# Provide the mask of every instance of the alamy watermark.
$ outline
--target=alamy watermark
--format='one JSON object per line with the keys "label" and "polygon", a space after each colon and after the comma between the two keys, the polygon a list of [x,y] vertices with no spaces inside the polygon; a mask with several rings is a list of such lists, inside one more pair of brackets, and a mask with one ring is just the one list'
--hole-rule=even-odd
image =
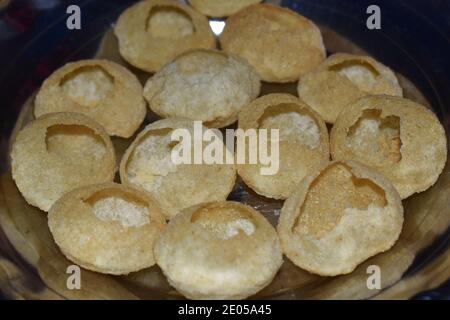
{"label": "alamy watermark", "polygon": [[171,134],[171,142],[179,142],[171,149],[171,159],[173,163],[177,165],[184,164],[249,164],[260,165],[260,175],[275,175],[279,169],[279,129],[225,129],[225,138],[221,131],[217,129],[204,129],[201,121],[194,121],[194,127],[192,131],[186,128],[178,128],[173,130]]}

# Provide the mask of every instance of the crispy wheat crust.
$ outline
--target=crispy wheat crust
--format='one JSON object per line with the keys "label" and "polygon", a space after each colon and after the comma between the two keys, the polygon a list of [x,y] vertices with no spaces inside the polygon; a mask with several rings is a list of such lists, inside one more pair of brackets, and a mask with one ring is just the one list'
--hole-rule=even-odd
{"label": "crispy wheat crust", "polygon": [[[147,194],[132,188],[111,182],[82,187],[67,193],[52,206],[48,215],[48,222],[50,230],[56,243],[67,258],[86,269],[98,272],[117,275],[126,274],[150,267],[155,264],[153,248],[156,241],[165,227],[165,219],[157,201]],[[102,208],[95,207],[102,202]],[[133,215],[139,213],[139,216]]]}
{"label": "crispy wheat crust", "polygon": [[[376,169],[385,175],[397,189],[403,200],[412,194],[426,190],[435,183],[443,169],[447,158],[447,143],[444,129],[435,114],[425,107],[407,99],[396,97],[379,95],[364,97],[347,106],[340,114],[331,132],[331,152],[333,159],[339,160],[348,159],[354,159]],[[385,147],[386,143],[382,144],[372,139],[365,141],[363,136],[360,144],[349,143],[349,131],[363,115],[366,110],[376,110],[380,115],[381,119],[386,119],[393,116],[399,120],[399,135],[396,139],[397,153],[395,158],[391,159],[393,154],[389,152],[389,147]],[[388,149],[387,157],[376,157],[373,152],[367,152],[360,146],[374,147],[378,150]]]}
{"label": "crispy wheat crust", "polygon": [[218,18],[225,17],[229,16],[250,5],[259,3],[263,0],[225,0],[227,1],[219,0],[189,0],[189,4],[193,7],[198,11],[205,15],[212,17]]}
{"label": "crispy wheat crust", "polygon": [[[236,176],[236,167],[232,164],[184,164],[174,165],[171,156],[171,151],[174,145],[170,138],[174,129],[187,129],[194,137],[193,128],[193,121],[185,119],[169,118],[149,124],[136,138],[124,154],[120,166],[120,176],[123,184],[135,186],[155,196],[166,213],[166,218],[171,219],[185,208],[208,201],[220,201],[225,200],[234,187]],[[225,151],[225,145],[220,142]]]}
{"label": "crispy wheat crust", "polygon": [[265,4],[258,4],[247,7],[230,17],[219,40],[224,51],[236,54],[244,58],[252,65],[263,80],[269,82],[290,82],[297,81],[299,77],[319,64],[324,60],[326,55],[320,30],[313,22],[288,9]]}
{"label": "crispy wheat crust", "polygon": [[18,188],[28,203],[47,212],[53,203],[65,193],[78,187],[90,184],[112,181],[116,170],[116,161],[114,148],[109,137],[103,127],[91,119],[81,114],[73,113],[54,113],[45,115],[30,123],[19,132],[12,146],[11,155],[12,176]]}
{"label": "crispy wheat crust", "polygon": [[343,53],[336,53],[327,58],[324,62],[306,74],[302,75],[298,84],[298,93],[301,99],[310,105],[316,112],[320,114],[327,123],[334,123],[339,113],[350,103],[368,94],[384,94],[398,96],[402,96],[402,90],[395,75],[390,69],[374,59],[370,57]]}
{"label": "crispy wheat crust", "polygon": [[397,191],[385,177],[373,170],[355,161],[341,161],[327,164],[307,177],[299,183],[292,195],[284,203],[277,228],[284,254],[297,266],[310,272],[324,276],[333,276],[350,273],[362,262],[372,256],[390,249],[398,238],[402,228],[403,220],[403,209],[400,197]]}
{"label": "crispy wheat crust", "polygon": [[[283,130],[295,130],[288,118],[263,128],[280,130],[279,157],[279,171],[274,175],[262,175],[260,170],[263,166],[259,162],[255,164],[246,163],[237,165],[239,175],[247,185],[257,193],[270,198],[281,199],[286,199],[294,189],[298,182],[311,172],[315,170],[325,162],[329,162],[329,144],[328,132],[325,123],[318,114],[313,111],[310,107],[296,97],[288,94],[270,94],[256,99],[239,114],[238,126],[242,129],[256,129],[261,128],[261,119],[289,112],[288,117],[298,113],[310,118],[317,132],[315,145],[311,146],[297,139],[303,134],[302,129],[293,132],[283,138]],[[284,107],[288,106],[287,111]]]}
{"label": "crispy wheat crust", "polygon": [[[190,7],[171,0],[146,0],[138,3],[130,7],[122,13],[118,20],[114,30],[119,42],[119,49],[120,53],[124,59],[134,66],[141,69],[152,73],[157,71],[164,65],[172,60],[178,55],[189,50],[199,48],[211,49],[216,47],[215,39],[208,22],[207,18]],[[163,14],[154,22],[159,24],[153,32],[151,28],[151,20],[158,12]]]}
{"label": "crispy wheat crust", "polygon": [[[67,64],[53,73],[50,77],[45,80],[36,97],[34,113],[37,118],[43,115],[54,112],[75,112],[84,114],[94,119],[104,127],[109,135],[128,138],[132,136],[144,119],[146,114],[146,104],[142,94],[142,86],[134,74],[118,64],[105,60],[83,60]],[[95,99],[87,100],[86,95],[94,95]]]}
{"label": "crispy wheat crust", "polygon": [[243,107],[249,103],[259,95],[261,84],[258,76],[250,65],[242,58],[214,50],[197,49],[183,54],[164,67],[146,82],[144,95],[150,107],[154,112],[163,117],[177,117],[203,121],[207,127],[224,127],[236,121],[237,115]]}
{"label": "crispy wheat crust", "polygon": [[[248,206],[234,202],[214,202],[188,208],[171,220],[167,228],[158,241],[155,247],[155,256],[157,263],[161,268],[168,279],[170,284],[186,297],[192,299],[243,299],[256,293],[270,283],[276,274],[282,263],[282,256],[278,237],[273,227],[259,212]],[[243,228],[233,228],[238,218]]]}

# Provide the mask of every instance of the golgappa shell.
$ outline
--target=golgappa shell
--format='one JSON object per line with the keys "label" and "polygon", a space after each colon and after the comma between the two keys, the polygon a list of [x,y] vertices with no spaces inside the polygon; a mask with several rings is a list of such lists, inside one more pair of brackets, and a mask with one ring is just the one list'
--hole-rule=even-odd
{"label": "golgappa shell", "polygon": [[340,114],[331,131],[331,152],[333,159],[338,160],[350,159],[360,161],[366,165],[374,168],[386,176],[398,191],[402,199],[406,198],[415,193],[421,192],[432,186],[437,180],[445,165],[447,158],[447,143],[444,129],[435,114],[425,107],[407,99],[392,96],[378,95],[364,97],[347,106]]}
{"label": "golgappa shell", "polygon": [[168,279],[170,284],[186,297],[192,299],[243,299],[256,293],[270,283],[276,274],[282,263],[282,256],[279,241],[275,230],[272,226],[259,212],[248,206],[238,203],[229,201],[203,204],[187,209],[170,221],[169,225],[158,241],[155,247],[155,255],[157,263],[161,268]]}
{"label": "golgappa shell", "polygon": [[98,272],[117,275],[126,274],[150,267],[155,264],[153,248],[156,241],[165,227],[166,223],[162,212],[157,201],[141,191],[111,182],[82,187],[67,193],[54,204],[48,213],[48,222],[50,230],[56,243],[67,258],[86,269]]}
{"label": "golgappa shell", "polygon": [[340,161],[330,163],[311,174],[301,181],[294,192],[284,203],[277,228],[284,254],[297,266],[310,272],[324,276],[333,276],[350,273],[362,262],[375,254],[386,251],[392,247],[398,238],[402,228],[403,220],[403,209],[399,195],[392,185],[385,177],[373,170],[355,161]]}
{"label": "golgappa shell", "polygon": [[146,0],[141,1],[126,9],[120,16],[114,29],[116,35],[119,41],[119,49],[121,56],[133,66],[151,73],[155,72],[180,54],[189,50],[198,48],[213,49],[216,45],[214,36],[209,26],[207,18],[190,7],[173,0]]}
{"label": "golgappa shell", "polygon": [[98,183],[113,181],[116,169],[116,163],[115,152],[111,141],[104,128],[93,120],[81,114],[73,113],[51,113],[34,120],[19,132],[12,145],[11,156],[12,176],[19,190],[27,202],[47,212],[53,204],[57,200],[65,193],[81,186]]}

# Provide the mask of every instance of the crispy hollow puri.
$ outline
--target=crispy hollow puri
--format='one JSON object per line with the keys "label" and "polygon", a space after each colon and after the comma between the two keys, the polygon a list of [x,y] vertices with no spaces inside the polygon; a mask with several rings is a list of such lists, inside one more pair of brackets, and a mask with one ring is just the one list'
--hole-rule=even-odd
{"label": "crispy hollow puri", "polygon": [[282,256],[279,241],[274,228],[260,213],[248,206],[238,203],[229,201],[202,204],[186,209],[172,220],[155,245],[155,256],[157,263],[161,268],[168,279],[169,283],[185,296],[191,299],[242,299],[255,294],[271,282],[282,263]]}
{"label": "crispy hollow puri", "polygon": [[379,95],[364,97],[347,106],[340,114],[335,123],[331,132],[331,152],[333,159],[339,160],[348,159],[354,159],[376,169],[385,175],[397,189],[402,199],[406,198],[415,193],[424,191],[435,183],[443,169],[447,158],[447,143],[444,129],[435,114],[425,107],[409,100],[397,97]]}
{"label": "crispy hollow puri", "polygon": [[223,50],[227,52],[236,54],[246,59],[256,70],[262,80],[269,82],[280,82],[280,83],[297,81],[299,77],[321,63],[326,57],[325,49],[319,28],[313,22],[298,14],[288,9],[265,4],[256,4],[245,8],[229,17],[223,32],[220,37],[220,43]]}
{"label": "crispy hollow puri", "polygon": [[237,162],[238,173],[245,183],[256,192],[269,198],[286,199],[291,193],[299,181],[324,163],[329,161],[329,150],[328,133],[324,120],[307,105],[296,97],[288,94],[269,94],[255,100],[243,109],[239,116],[238,125],[240,129],[267,129],[269,134],[271,129],[279,129],[279,171],[273,175],[261,175],[261,168],[266,167],[258,160],[257,164],[252,164],[248,161],[244,164]]}
{"label": "crispy hollow puri", "polygon": [[134,66],[151,73],[158,71],[161,67],[183,52],[193,49],[200,48],[211,49],[216,47],[215,39],[208,22],[207,18],[190,7],[173,0],[145,0],[135,4],[124,11],[120,16],[114,30],[119,42],[119,51],[123,58]]}
{"label": "crispy hollow puri", "polygon": [[50,77],[45,80],[36,97],[34,113],[37,118],[45,114],[56,112],[75,112],[84,114],[92,118],[104,127],[109,135],[128,138],[133,135],[144,119],[146,112],[146,105],[142,95],[142,86],[134,74],[118,64],[105,60],[82,60],[75,62],[68,63],[53,73]]}
{"label": "crispy hollow puri", "polygon": [[250,5],[262,2],[262,0],[225,0],[227,1],[219,0],[188,0],[189,4],[197,10],[203,14],[212,17],[218,18],[225,17],[229,16]]}
{"label": "crispy hollow puri", "polygon": [[[160,203],[166,214],[166,219],[171,219],[185,208],[208,201],[220,201],[225,200],[234,187],[236,176],[236,170],[235,165],[218,163],[208,164],[202,161],[196,164],[177,164],[172,157],[172,150],[182,151],[182,143],[172,140],[172,135],[176,129],[180,129],[188,132],[191,136],[184,142],[191,143],[193,149],[195,136],[194,129],[194,122],[190,120],[174,118],[169,118],[154,122],[146,127],[136,138],[126,151],[121,161],[120,168],[120,176],[123,184],[134,186],[152,194]],[[214,135],[213,140],[218,142],[219,146],[223,151],[224,157],[227,150],[220,137]],[[191,150],[190,163],[194,163],[194,150]],[[208,144],[204,143],[201,151],[205,151]],[[206,129],[202,126],[202,133]]]}
{"label": "crispy hollow puri", "polygon": [[325,276],[333,276],[350,273],[362,262],[372,256],[390,249],[397,240],[401,231],[403,222],[403,208],[399,194],[388,180],[381,174],[355,161],[336,161],[328,164],[313,173],[300,182],[293,193],[286,201],[282,209],[277,228],[284,254],[295,264],[299,267],[313,273]]}
{"label": "crispy hollow puri", "polygon": [[93,120],[81,114],[73,113],[53,113],[42,116],[30,123],[19,132],[12,146],[11,155],[12,176],[19,190],[29,204],[38,207],[46,213],[55,201],[65,193],[76,188],[86,185],[111,181],[114,179],[116,168],[115,152],[111,141],[104,128]]}
{"label": "crispy hollow puri", "polygon": [[343,53],[336,53],[327,58],[324,62],[308,73],[300,77],[298,85],[298,91],[300,98],[307,103],[329,123],[334,123],[339,114],[345,106],[358,99],[369,94],[384,94],[396,96],[402,96],[402,89],[399,84],[396,75],[390,69],[374,59],[370,57]]}
{"label": "crispy hollow puri", "polygon": [[236,121],[238,112],[260,94],[260,80],[254,70],[245,60],[234,55],[228,55],[222,51],[198,49],[184,53],[168,64],[147,81],[144,91],[144,95],[150,107],[154,112],[163,117],[177,117],[203,121],[207,127],[224,127]]}
{"label": "crispy hollow puri", "polygon": [[82,187],[67,193],[52,206],[48,215],[48,222],[50,230],[56,243],[67,258],[84,268],[98,272],[117,275],[126,274],[150,267],[155,264],[153,249],[155,243],[166,225],[163,213],[156,200],[147,194],[132,188],[111,182]]}

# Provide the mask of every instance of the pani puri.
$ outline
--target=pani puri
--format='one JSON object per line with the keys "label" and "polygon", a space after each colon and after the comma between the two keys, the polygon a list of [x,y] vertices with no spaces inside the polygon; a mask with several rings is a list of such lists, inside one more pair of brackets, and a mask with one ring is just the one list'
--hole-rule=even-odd
{"label": "pani puri", "polygon": [[207,127],[224,127],[236,121],[238,112],[260,94],[260,79],[252,68],[244,59],[215,50],[193,50],[181,55],[163,68],[147,81],[144,90],[144,95],[150,107],[154,112],[162,117],[178,117],[203,121]]}
{"label": "pani puri", "polygon": [[326,57],[325,49],[319,28],[311,21],[289,9],[265,4],[256,4],[247,7],[229,17],[220,38],[221,47],[226,52],[238,55],[246,59],[264,81],[281,83],[297,81],[301,75],[309,71],[321,63]]}
{"label": "pani puri", "polygon": [[333,276],[350,273],[362,262],[372,256],[390,249],[398,238],[402,228],[403,220],[403,208],[399,194],[388,180],[384,176],[361,164],[353,161],[341,161],[327,164],[302,180],[293,193],[286,201],[281,212],[277,229],[284,254],[297,266],[310,272],[324,276]]}
{"label": "pani puri", "polygon": [[45,80],[36,97],[34,113],[37,118],[45,114],[56,112],[76,112],[84,114],[92,118],[104,127],[109,135],[127,138],[133,135],[144,119],[146,114],[146,105],[142,95],[143,88],[136,76],[125,68],[113,62],[105,60],[82,60],[67,64],[53,73],[50,77]]}
{"label": "pani puri", "polygon": [[315,170],[325,162],[329,162],[329,150],[328,133],[324,120],[307,105],[296,97],[288,94],[269,94],[255,100],[242,110],[239,116],[238,125],[240,129],[266,129],[270,133],[271,129],[279,129],[279,169],[277,173],[272,175],[261,175],[261,170],[264,166],[259,158],[256,164],[251,164],[248,160],[245,164],[237,163],[238,174],[249,187],[259,194],[270,198],[285,199],[291,194],[298,182],[311,172]]}
{"label": "pani puri", "polygon": [[345,108],[338,117],[331,132],[331,152],[333,159],[338,160],[351,159],[356,160],[379,171],[387,177],[398,191],[402,199],[406,198],[415,193],[421,192],[429,188],[435,183],[443,169],[447,159],[447,143],[444,129],[435,114],[430,110],[423,106],[404,98],[390,96],[379,95],[364,97],[354,102]]}
{"label": "pani puri", "polygon": [[28,203],[47,212],[53,204],[57,200],[65,193],[81,186],[98,183],[113,181],[116,169],[116,158],[112,143],[104,128],[93,120],[81,114],[73,113],[51,113],[34,120],[19,132],[13,143],[10,156],[11,156],[12,176],[20,192]]}
{"label": "pani puri", "polygon": [[216,42],[207,18],[190,7],[173,0],[145,0],[137,3],[125,10],[120,16],[114,29],[119,42],[119,50],[122,57],[133,66],[151,73],[155,72],[180,54],[189,50],[198,48],[211,49],[215,48]]}
{"label": "pani puri", "polygon": [[103,273],[118,275],[126,274],[150,267],[155,264],[153,248],[156,241],[165,227],[166,223],[161,209],[156,201],[148,195],[135,189],[111,182],[82,187],[67,193],[52,206],[48,215],[48,222],[50,230],[56,243],[67,258],[83,268]]}
{"label": "pani puri", "polygon": [[[178,164],[173,158],[173,154],[181,154],[183,143],[172,139],[173,132],[177,129],[183,129],[190,134],[190,140],[186,142],[194,147],[195,139],[193,121],[182,119],[171,118],[157,121],[147,126],[136,138],[124,154],[120,166],[120,176],[123,184],[134,186],[151,194],[157,198],[166,214],[166,219],[171,219],[183,209],[204,202],[225,200],[234,187],[236,175],[235,165],[217,163],[207,164],[202,162],[195,165],[193,161],[188,164],[182,163]],[[212,140],[216,141],[223,150],[223,154],[228,151],[220,137],[216,136]],[[192,149],[190,160],[195,153]],[[203,133],[206,128],[202,127]]]}
{"label": "pani puri", "polygon": [[201,13],[210,17],[220,18],[229,16],[250,5],[258,3],[263,0],[225,0],[227,1],[219,0],[189,0],[189,4]]}
{"label": "pani puri", "polygon": [[370,57],[343,53],[337,53],[332,55],[316,68],[308,73],[301,76],[298,85],[298,93],[301,99],[311,106],[328,123],[334,123],[340,112],[350,103],[366,95],[373,94],[382,94],[398,96],[402,96],[402,89],[399,84],[396,75],[390,69],[374,59]]}
{"label": "pani puri", "polygon": [[229,201],[203,204],[186,209],[172,220],[158,241],[155,247],[155,258],[170,284],[186,297],[192,299],[243,299],[256,293],[269,284],[276,274],[282,263],[282,255],[278,238],[275,230],[262,214],[250,207],[239,203]]}

